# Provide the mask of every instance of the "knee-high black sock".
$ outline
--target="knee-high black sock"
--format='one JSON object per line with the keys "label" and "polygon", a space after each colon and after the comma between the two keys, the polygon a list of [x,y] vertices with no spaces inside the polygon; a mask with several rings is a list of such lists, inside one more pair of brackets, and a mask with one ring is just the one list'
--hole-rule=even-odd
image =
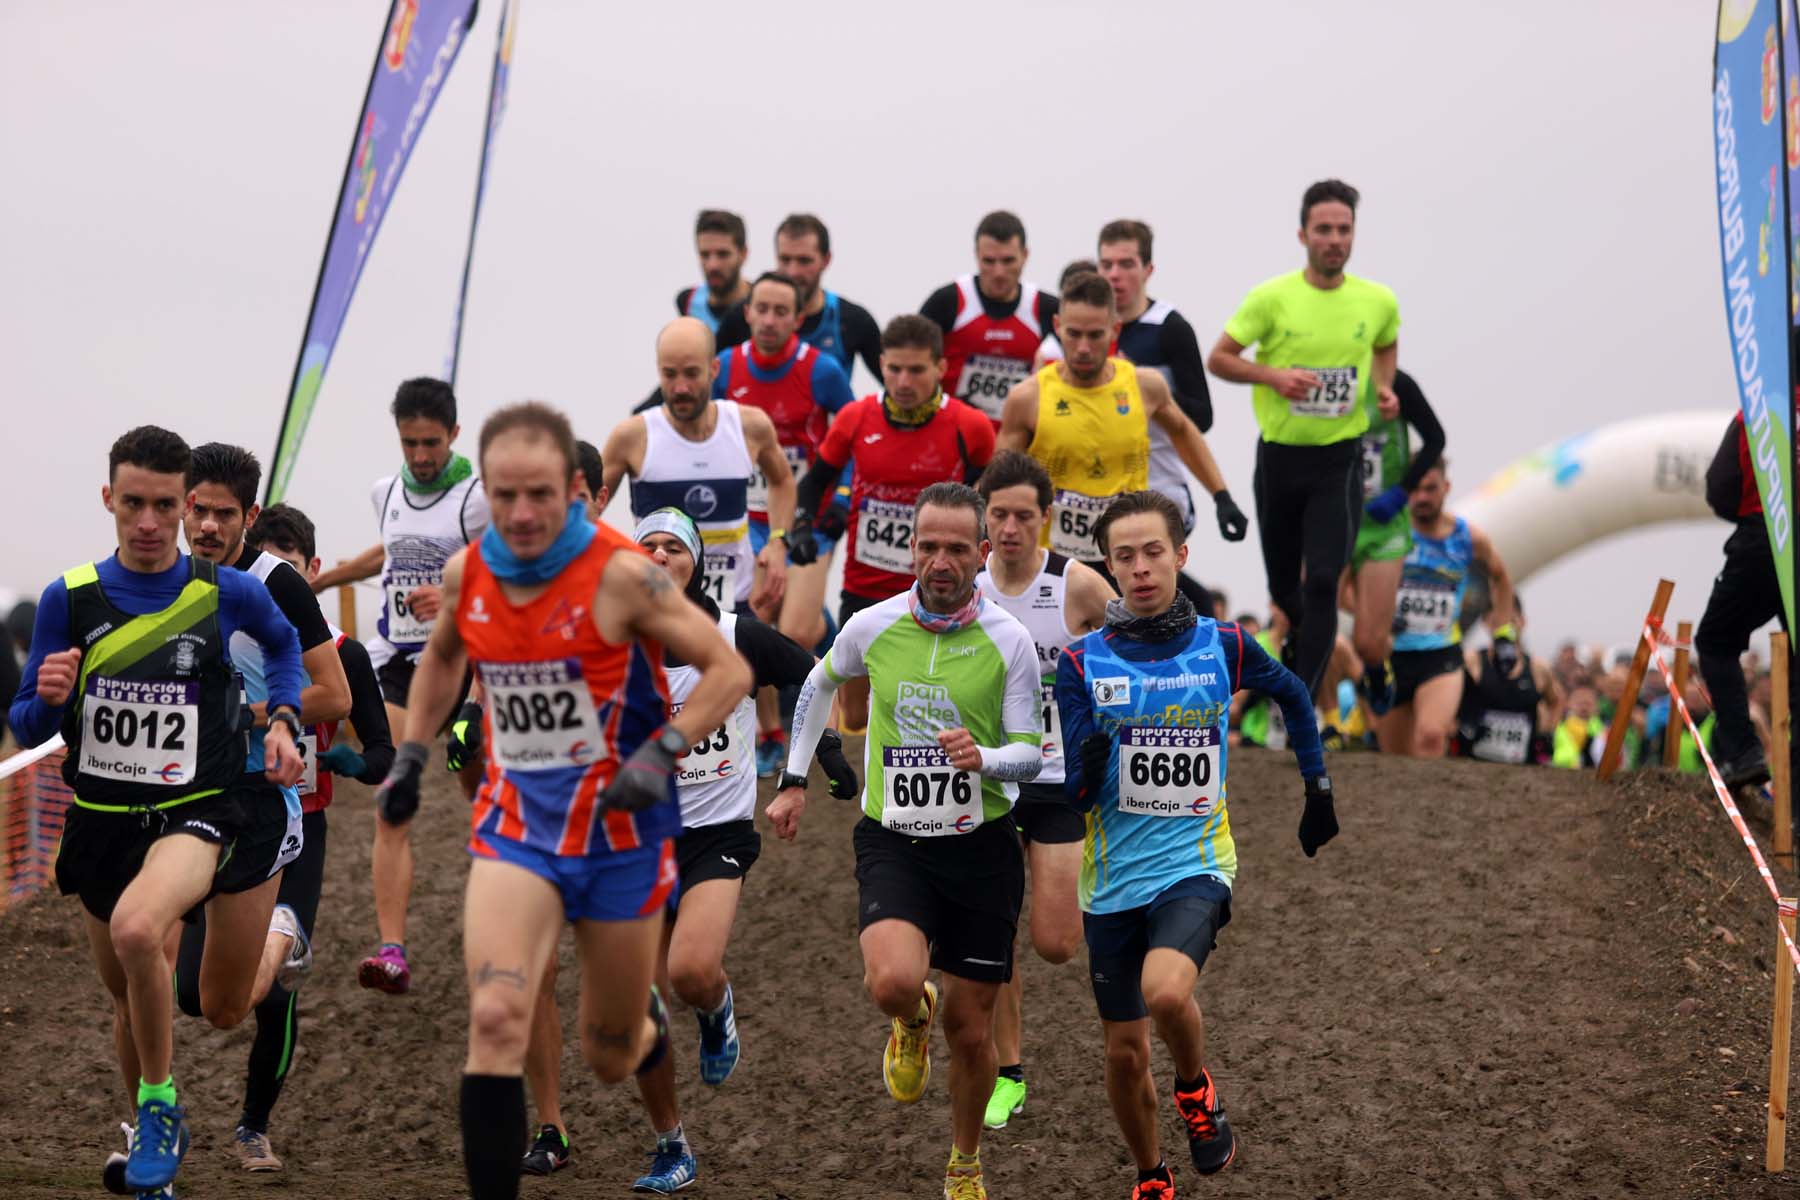
{"label": "knee-high black sock", "polygon": [[273,984],[268,995],[254,1010],[256,1029],[249,1056],[244,1103],[239,1123],[253,1132],[266,1133],[272,1110],[280,1095],[291,1063],[298,1030],[296,997]]}
{"label": "knee-high black sock", "polygon": [[517,1200],[522,1156],[526,1138],[526,1115],[522,1077],[466,1074],[462,1077],[460,1105],[465,1164],[473,1200]]}

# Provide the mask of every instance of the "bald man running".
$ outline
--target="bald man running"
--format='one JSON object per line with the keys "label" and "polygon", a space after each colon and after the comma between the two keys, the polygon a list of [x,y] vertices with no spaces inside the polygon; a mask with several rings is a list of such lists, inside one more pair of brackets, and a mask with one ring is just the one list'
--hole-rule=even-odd
{"label": "bald man running", "polygon": [[717,361],[712,332],[698,319],[681,316],[661,329],[656,344],[660,404],[626,418],[611,432],[602,451],[603,479],[608,494],[615,494],[624,476],[631,476],[630,506],[636,520],[666,506],[689,513],[700,530],[704,544],[702,570],[704,592],[722,609],[745,608],[777,612],[785,590],[788,555],[785,539],[774,538],[752,558],[747,516],[747,480],[756,467],[768,477],[771,528],[784,531],[792,523],[796,484],[770,418],[760,409],[710,397]]}

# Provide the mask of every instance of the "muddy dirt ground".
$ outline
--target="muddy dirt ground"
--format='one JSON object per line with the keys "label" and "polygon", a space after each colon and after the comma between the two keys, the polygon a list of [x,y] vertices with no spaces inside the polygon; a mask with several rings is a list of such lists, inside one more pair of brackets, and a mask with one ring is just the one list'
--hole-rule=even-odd
{"label": "muddy dirt ground", "polygon": [[[1310,861],[1295,839],[1300,794],[1290,758],[1243,750],[1232,755],[1233,823],[1242,859],[1232,921],[1200,980],[1212,1068],[1241,1143],[1236,1164],[1204,1181],[1187,1165],[1160,1047],[1156,1064],[1164,1133],[1182,1197],[1792,1197],[1800,1174],[1763,1174],[1774,909],[1732,829],[1697,782],[1652,773],[1608,789],[1577,773],[1348,756],[1333,759],[1343,835]],[[358,990],[353,965],[375,940],[368,876],[369,795],[351,784],[333,808],[328,879],[293,1073],[270,1132],[288,1168],[277,1176],[245,1176],[229,1152],[249,1036],[180,1020],[175,1070],[195,1133],[180,1192],[189,1197],[313,1196],[344,1200],[464,1196],[455,1099],[466,1028],[459,931],[467,811],[444,776],[418,821],[412,996],[396,999]],[[907,1109],[890,1102],[879,1078],[884,1022],[860,993],[848,807],[816,790],[796,845],[765,838],[729,955],[745,1052],[736,1075],[716,1091],[697,1082],[692,1020],[675,1022],[687,1124],[701,1164],[696,1196],[879,1199],[937,1196],[948,1143],[943,1044],[927,1099]],[[0,1195],[12,1200],[99,1195],[98,1168],[127,1110],[110,1052],[108,1004],[88,962],[75,902],[46,895],[0,917]],[[1126,1196],[1134,1178],[1102,1093],[1099,1025],[1080,963],[1053,968],[1025,953],[1027,1111],[983,1145],[988,1184],[994,1198]],[[633,1091],[601,1089],[569,1046],[562,1069],[575,1163],[554,1178],[523,1181],[530,1200],[627,1194],[651,1140]],[[572,1013],[575,973],[565,969],[559,992]]]}

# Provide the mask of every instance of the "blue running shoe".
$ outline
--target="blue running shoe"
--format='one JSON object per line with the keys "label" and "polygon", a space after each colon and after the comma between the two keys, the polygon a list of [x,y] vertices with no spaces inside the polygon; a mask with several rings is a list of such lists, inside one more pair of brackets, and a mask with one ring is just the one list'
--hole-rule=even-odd
{"label": "blue running shoe", "polygon": [[633,1186],[634,1192],[670,1195],[693,1184],[697,1177],[697,1162],[685,1140],[673,1142],[660,1138],[656,1150],[651,1153],[652,1163],[647,1173],[637,1179]]}
{"label": "blue running shoe", "polygon": [[704,1083],[714,1086],[722,1084],[734,1070],[740,1055],[740,1043],[736,1025],[732,991],[728,982],[722,1009],[716,1014],[707,1014],[696,1010],[700,1036],[699,1061],[701,1077]]}
{"label": "blue running shoe", "polygon": [[188,1146],[188,1137],[184,1108],[153,1099],[144,1102],[139,1108],[136,1133],[124,1172],[125,1186],[139,1192],[154,1191],[172,1183]]}
{"label": "blue running shoe", "polygon": [[784,739],[765,736],[759,739],[756,752],[756,759],[758,776],[762,778],[773,778],[783,769],[787,754],[787,748]]}

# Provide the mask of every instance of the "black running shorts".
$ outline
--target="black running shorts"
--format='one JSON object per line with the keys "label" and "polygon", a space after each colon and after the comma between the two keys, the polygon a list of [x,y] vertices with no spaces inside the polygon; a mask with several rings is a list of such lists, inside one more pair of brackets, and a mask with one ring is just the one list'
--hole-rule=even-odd
{"label": "black running shorts", "polygon": [[676,838],[675,846],[680,880],[680,895],[684,895],[697,884],[711,880],[744,878],[760,854],[761,836],[751,818],[685,829]]}
{"label": "black running shorts", "polygon": [[1180,880],[1156,896],[1150,904],[1116,913],[1082,915],[1093,988],[1100,1017],[1107,1021],[1130,1021],[1146,1017],[1149,1013],[1141,991],[1142,962],[1152,948],[1172,948],[1188,956],[1200,969],[1216,943],[1216,932],[1230,921],[1230,888],[1211,875],[1202,875]]}
{"label": "black running shorts", "polygon": [[1443,648],[1417,651],[1394,651],[1390,659],[1395,676],[1395,706],[1404,705],[1412,702],[1420,686],[1442,675],[1461,672],[1465,668],[1461,644],[1454,644]]}
{"label": "black running shorts", "polygon": [[970,834],[915,839],[889,830],[864,815],[852,831],[859,891],[858,930],[885,919],[901,919],[921,929],[931,947],[931,965],[948,974],[980,982],[1006,982],[1012,976],[1013,946],[1024,893],[1024,865],[1017,824],[1010,816],[983,824]]}
{"label": "black running shorts", "polygon": [[1086,830],[1085,817],[1072,807],[1066,797],[1061,783],[1042,784],[1033,782],[1020,784],[1018,797],[1013,810],[1023,841],[1044,844],[1063,844],[1084,841]]}
{"label": "black running shorts", "polygon": [[838,624],[840,628],[856,613],[880,603],[885,599],[861,596],[844,591],[841,595],[838,616]]}

